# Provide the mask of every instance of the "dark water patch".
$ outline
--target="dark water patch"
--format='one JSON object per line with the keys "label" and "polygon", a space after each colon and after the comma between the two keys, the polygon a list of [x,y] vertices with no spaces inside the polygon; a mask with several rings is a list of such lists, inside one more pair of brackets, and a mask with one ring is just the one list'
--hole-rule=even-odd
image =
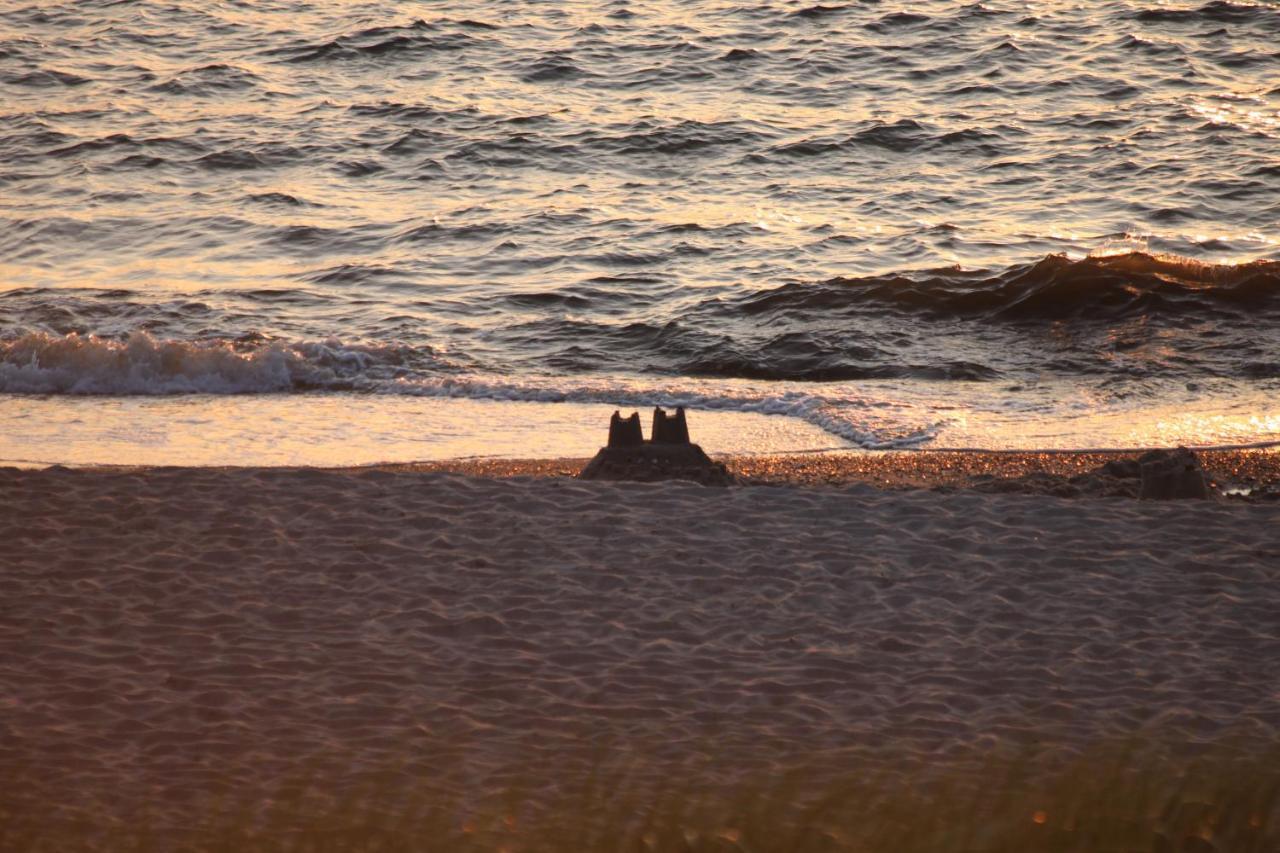
{"label": "dark water patch", "polygon": [[345,252],[362,252],[374,248],[379,241],[376,231],[373,227],[355,228],[325,227],[310,225],[284,225],[267,229],[263,235],[266,241],[284,250],[293,251],[305,250],[313,253],[338,254]]}
{"label": "dark water patch", "polygon": [[203,301],[186,298],[148,300],[131,290],[97,290],[78,288],[24,288],[0,293],[0,302],[5,308],[0,314],[0,341],[11,340],[32,333],[59,335],[95,335],[109,339],[122,340],[134,332],[155,329],[170,331],[187,328],[192,321],[199,322],[215,311]]}
{"label": "dark water patch", "polygon": [[170,161],[161,157],[143,154],[131,154],[108,164],[107,169],[111,171],[152,171],[168,165]]}
{"label": "dark water patch", "polygon": [[1118,39],[1114,44],[1115,49],[1132,50],[1152,57],[1185,56],[1185,51],[1181,46],[1173,42],[1157,41],[1139,37],[1133,34],[1126,34]]}
{"label": "dark water patch", "polygon": [[163,82],[149,87],[149,91],[172,95],[205,96],[239,92],[256,88],[261,84],[261,79],[249,70],[227,64],[216,63],[186,70]]}
{"label": "dark water patch", "polygon": [[746,379],[774,381],[811,382],[816,383],[867,380],[906,379],[933,381],[984,381],[998,379],[1002,374],[986,365],[967,362],[951,362],[940,364],[859,363],[829,352],[816,361],[773,354],[767,349],[758,353],[735,354],[691,360],[680,365],[678,371],[691,375],[713,378]]}
{"label": "dark water patch", "polygon": [[158,137],[137,139],[127,134],[117,133],[94,139],[84,140],[45,151],[45,156],[61,159],[76,159],[99,154],[128,152],[123,160],[118,160],[113,164],[117,167],[136,165],[144,161],[165,162],[158,152],[191,156],[206,149],[195,140],[172,137]]}
{"label": "dark water patch", "polygon": [[676,233],[699,232],[706,232],[712,229],[697,223],[680,223],[663,226],[654,230],[658,233]]}
{"label": "dark water patch", "polygon": [[829,5],[815,4],[790,13],[790,17],[805,21],[817,21],[833,17],[848,11],[854,7],[848,4],[836,5]]}
{"label": "dark water patch", "polygon": [[1252,50],[1244,50],[1225,53],[1218,53],[1213,55],[1213,61],[1219,66],[1232,69],[1246,69],[1254,67],[1263,67],[1271,69],[1280,67],[1280,53],[1270,53]]}
{"label": "dark water patch", "polygon": [[[1097,95],[1102,98],[1112,101],[1123,101],[1138,98],[1144,94],[1144,88],[1126,83],[1116,83],[1108,79],[1093,78],[1096,87]],[[1081,81],[1081,85],[1088,85],[1087,81]]]}
{"label": "dark water patch", "polygon": [[[627,368],[648,373],[730,379],[807,382],[825,382],[870,379],[917,379],[977,381],[998,378],[999,371],[982,363],[933,359],[915,363],[903,361],[890,349],[870,341],[868,335],[853,336],[834,329],[790,331],[769,334],[767,330],[705,325],[698,321],[638,322],[606,324],[583,319],[546,318],[512,325],[499,334],[503,343],[538,352],[538,363],[582,374]],[[564,310],[564,303],[525,301],[520,307]]]}
{"label": "dark water patch", "polygon": [[1249,361],[1242,365],[1241,372],[1245,377],[1253,379],[1275,379],[1280,378],[1280,362],[1274,361]]}
{"label": "dark water patch", "polygon": [[283,62],[296,64],[346,61],[364,58],[396,58],[462,50],[478,43],[474,36],[461,32],[444,32],[441,26],[420,19],[408,25],[375,27],[359,30],[324,42],[286,46],[267,50],[265,54]]}
{"label": "dark water patch", "polygon": [[933,20],[930,16],[922,14],[905,12],[896,12],[885,15],[876,21],[865,24],[864,28],[870,31],[878,33],[887,33],[924,24]]}
{"label": "dark water patch", "polygon": [[53,149],[46,152],[49,156],[59,157],[122,148],[138,148],[141,144],[126,134],[118,133],[97,139],[89,140]]}
{"label": "dark water patch", "polygon": [[199,158],[195,162],[203,168],[211,170],[249,170],[261,168],[268,166],[267,161],[253,152],[243,151],[216,151]]}
{"label": "dark water patch", "polygon": [[453,226],[433,222],[411,227],[394,235],[392,239],[394,243],[425,244],[434,244],[453,241],[484,241],[494,239],[513,230],[512,226],[496,223],[481,223]]}
{"label": "dark water patch", "polygon": [[1002,134],[971,128],[941,134],[934,140],[934,144],[939,147],[971,150],[984,156],[993,157],[1001,156],[1005,151],[1005,147],[1001,144],[1004,140]]}
{"label": "dark water patch", "polygon": [[921,81],[950,76],[963,75],[967,76],[970,69],[968,62],[941,65],[927,66],[923,68],[914,68],[905,75],[908,79]]}
{"label": "dark water patch", "polygon": [[[769,154],[784,157],[815,157],[840,151],[844,149],[846,145],[845,139],[826,138],[808,139],[775,147]],[[768,159],[764,155],[754,154],[748,159],[761,160]]]}
{"label": "dark water patch", "polygon": [[1270,19],[1274,22],[1275,12],[1273,7],[1243,3],[1234,3],[1227,0],[1212,0],[1202,6],[1192,9],[1159,8],[1140,10],[1135,17],[1140,21],[1156,23],[1203,23],[1208,22],[1245,23]]}
{"label": "dark water patch", "polygon": [[27,172],[15,171],[13,172],[0,172],[0,184],[15,184],[30,181],[39,180],[45,176],[40,174]]}
{"label": "dark water patch", "polygon": [[520,79],[528,83],[551,82],[580,78],[588,75],[568,54],[558,52],[542,56],[520,75]]}
{"label": "dark water patch", "polygon": [[450,140],[449,136],[435,132],[413,129],[404,134],[391,143],[381,149],[383,153],[400,156],[418,153],[428,150],[437,149]]}
{"label": "dark water patch", "polygon": [[570,155],[574,154],[572,146],[555,146],[532,134],[516,133],[461,145],[446,155],[445,160],[452,163],[500,168],[544,167],[550,165],[545,161],[548,155]]}
{"label": "dark water patch", "polygon": [[664,283],[664,279],[658,277],[634,273],[630,274],[620,274],[601,276],[597,276],[587,279],[588,283],[601,286],[606,289],[611,289],[616,286],[628,287],[634,285],[656,285]]}
{"label": "dark water patch", "polygon": [[85,77],[71,73],[50,69],[38,69],[26,73],[5,75],[3,79],[5,83],[14,86],[36,88],[63,87],[78,87],[92,82],[90,78]]}
{"label": "dark water patch", "polygon": [[814,245],[824,247],[850,247],[860,245],[866,243],[866,238],[850,235],[836,234],[823,237],[817,241]]}
{"label": "dark water patch", "polygon": [[816,284],[793,283],[739,299],[735,309],[751,316],[774,315],[795,316],[810,313],[849,313],[885,309],[942,318],[979,317],[984,319],[1050,323],[1071,321],[1102,323],[1126,317],[1173,318],[1188,315],[1223,316],[1249,311],[1280,311],[1280,263],[1262,261],[1239,265],[1210,265],[1183,258],[1130,254],[1073,261],[1063,256],[1050,256],[1038,262],[994,274],[984,271],[942,270],[855,279],[839,278]]}
{"label": "dark water patch", "polygon": [[320,205],[306,201],[288,193],[278,192],[267,192],[247,195],[246,200],[269,205],[291,207],[315,207]]}
{"label": "dark water patch", "polygon": [[980,52],[978,56],[982,58],[997,58],[1007,60],[1011,58],[1020,56],[1027,53],[1014,42],[1010,40],[1004,40]]}
{"label": "dark water patch", "polygon": [[900,152],[912,151],[927,143],[930,139],[929,131],[924,125],[912,119],[901,119],[888,124],[877,124],[856,133],[848,141],[854,144],[877,147]]}
{"label": "dark water patch", "polygon": [[386,171],[386,167],[374,161],[357,161],[351,160],[337,163],[334,167],[335,171],[345,176],[355,178],[364,177]]}
{"label": "dark water patch", "polygon": [[346,263],[306,273],[300,278],[311,283],[329,285],[356,285],[398,283],[411,278],[405,271],[396,268],[372,264]]}
{"label": "dark water patch", "polygon": [[508,294],[502,299],[505,304],[518,308],[532,308],[545,309],[550,307],[567,309],[584,310],[592,307],[593,302],[590,297],[577,293],[564,291],[542,292]]}
{"label": "dark water patch", "polygon": [[505,123],[520,125],[540,125],[553,123],[556,120],[554,115],[550,113],[538,113],[534,114],[515,116],[502,119]]}
{"label": "dark water patch", "polygon": [[653,126],[648,122],[630,132],[614,136],[585,136],[574,141],[574,148],[580,151],[595,150],[627,156],[662,155],[682,155],[705,149],[755,142],[762,136],[733,122],[703,122],[688,120],[674,124]]}
{"label": "dark water patch", "polygon": [[1180,208],[1161,207],[1148,210],[1146,215],[1150,219],[1157,222],[1173,224],[1192,220],[1195,217],[1192,211]]}
{"label": "dark water patch", "polygon": [[54,128],[43,121],[22,120],[16,117],[6,117],[6,124],[12,122],[15,130],[0,137],[0,150],[8,154],[10,160],[17,157],[35,159],[40,157],[50,149],[68,146],[77,137]]}
{"label": "dark water patch", "polygon": [[354,104],[346,108],[352,115],[419,121],[441,121],[460,116],[476,116],[481,113],[476,107],[469,107],[454,109],[444,109],[423,105],[384,101],[376,104]]}
{"label": "dark water patch", "polygon": [[416,181],[436,181],[441,180],[446,177],[447,171],[443,164],[436,160],[428,159],[417,164],[412,173],[412,179]]}
{"label": "dark water patch", "polygon": [[230,148],[214,151],[191,162],[208,171],[242,171],[270,168],[291,164],[304,159],[308,155],[305,150],[287,144],[269,143],[254,149],[242,149]]}
{"label": "dark water patch", "polygon": [[614,251],[600,254],[586,255],[579,258],[581,262],[600,267],[609,268],[627,268],[659,265],[669,260],[671,256],[666,253],[651,253]]}

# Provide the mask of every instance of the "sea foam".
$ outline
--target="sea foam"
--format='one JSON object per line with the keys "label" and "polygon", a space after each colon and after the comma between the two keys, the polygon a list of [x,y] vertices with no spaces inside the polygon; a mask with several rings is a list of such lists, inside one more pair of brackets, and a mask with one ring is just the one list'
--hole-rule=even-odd
{"label": "sea foam", "polygon": [[34,331],[0,343],[0,393],[94,395],[235,394],[285,392],[314,389],[355,390],[368,385],[379,366],[387,367],[377,351],[384,348],[345,345],[335,341],[287,343],[275,342],[243,351],[230,341],[188,342],[155,339],[139,331],[122,341],[72,334],[60,336]]}
{"label": "sea foam", "polygon": [[904,404],[848,393],[848,386],[839,386],[834,394],[814,393],[791,386],[686,379],[521,377],[408,370],[404,347],[349,344],[338,341],[274,342],[252,345],[223,340],[200,342],[157,340],[139,331],[121,342],[90,336],[31,333],[0,343],[0,393],[87,396],[237,395],[339,391],[412,396],[524,402],[602,403],[630,407],[667,406],[776,415],[795,417],[860,446],[878,448],[915,446],[931,439],[938,424]]}

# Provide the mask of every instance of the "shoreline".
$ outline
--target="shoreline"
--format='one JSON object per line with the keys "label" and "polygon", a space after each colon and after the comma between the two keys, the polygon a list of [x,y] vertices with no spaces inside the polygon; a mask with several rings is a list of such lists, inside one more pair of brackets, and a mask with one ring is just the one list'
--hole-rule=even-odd
{"label": "shoreline", "polygon": [[[823,448],[778,452],[744,453],[709,452],[709,456],[743,477],[742,485],[778,485],[781,478],[795,485],[816,485],[820,481],[809,472],[820,467],[831,485],[871,482],[871,472],[886,473],[899,468],[925,487],[935,484],[929,474],[937,474],[949,485],[959,473],[984,473],[1009,476],[1037,472],[1066,475],[1080,473],[1110,461],[1136,459],[1146,452],[1177,449],[1172,445],[1132,448],[1038,449],[994,448],[925,448],[899,449]],[[73,463],[39,460],[0,458],[0,469],[35,471],[53,469],[112,472],[184,469],[191,470],[283,470],[440,472],[497,478],[575,476],[592,458],[588,456],[525,457],[513,456],[467,456],[448,459],[407,461],[383,461],[345,465],[256,464],[224,465]],[[1204,447],[1188,446],[1200,459],[1206,472],[1227,481],[1252,477],[1268,483],[1280,478],[1280,443]]]}
{"label": "shoreline", "polygon": [[[844,487],[858,484],[893,490],[907,489],[962,490],[1089,497],[1070,493],[1071,479],[1086,475],[1111,461],[1135,460],[1149,449],[1093,450],[866,450],[737,455],[711,453],[712,459],[724,463],[742,486]],[[1280,494],[1280,448],[1270,446],[1195,450],[1212,488],[1236,496]],[[590,461],[588,457],[545,459],[478,458],[362,466],[374,470],[453,473],[486,478],[537,477],[573,477]]]}
{"label": "shoreline", "polygon": [[[853,450],[842,449],[754,454],[710,454],[712,459],[725,465],[736,480],[735,486],[756,487],[842,488],[861,484],[884,490],[974,491],[982,493],[1047,495],[1074,498],[1136,498],[1136,484],[1096,476],[1107,463],[1136,459],[1148,451],[1173,448],[1137,448],[1133,449],[1043,450],[979,449]],[[456,474],[483,479],[552,478],[575,479],[591,457],[539,458],[480,457],[335,466],[273,465],[216,466],[194,465],[69,465],[0,459],[0,470],[29,471],[67,470],[108,473],[144,473],[154,471],[291,471],[427,473]],[[1280,500],[1280,445],[1193,449],[1202,466],[1213,499],[1249,502]]]}

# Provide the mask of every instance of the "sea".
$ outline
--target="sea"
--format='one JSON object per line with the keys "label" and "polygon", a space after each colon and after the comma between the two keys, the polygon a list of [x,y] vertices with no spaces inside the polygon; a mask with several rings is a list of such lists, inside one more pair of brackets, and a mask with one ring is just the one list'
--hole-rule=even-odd
{"label": "sea", "polygon": [[688,406],[692,436],[712,452],[917,448],[1072,448],[1266,444],[1280,440],[1280,8],[1276,0],[1011,0],[903,2],[888,0],[506,0],[303,2],[288,0],[0,0],[0,458],[16,464],[350,464],[473,456],[591,455],[603,440],[611,411]]}

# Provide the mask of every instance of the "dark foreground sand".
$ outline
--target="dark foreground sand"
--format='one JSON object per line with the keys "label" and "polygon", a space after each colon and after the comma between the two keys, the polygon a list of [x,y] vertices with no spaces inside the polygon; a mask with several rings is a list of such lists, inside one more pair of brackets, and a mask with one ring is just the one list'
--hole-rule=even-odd
{"label": "dark foreground sand", "polygon": [[1245,751],[1280,739],[1280,504],[1219,501],[1160,503],[1113,499],[792,486],[706,488],[688,484],[587,483],[558,478],[491,479],[411,470],[156,469],[105,471],[0,469],[0,762],[11,802],[27,798],[58,815],[132,816],[183,826],[195,802],[226,789],[267,791],[281,779],[318,772],[334,782],[370,770],[459,790],[492,791],[517,771],[553,784],[607,753],[723,759],[733,773],[766,772],[801,758],[892,770],[1035,744],[1066,752],[1151,730],[1189,749],[1228,738]]}

